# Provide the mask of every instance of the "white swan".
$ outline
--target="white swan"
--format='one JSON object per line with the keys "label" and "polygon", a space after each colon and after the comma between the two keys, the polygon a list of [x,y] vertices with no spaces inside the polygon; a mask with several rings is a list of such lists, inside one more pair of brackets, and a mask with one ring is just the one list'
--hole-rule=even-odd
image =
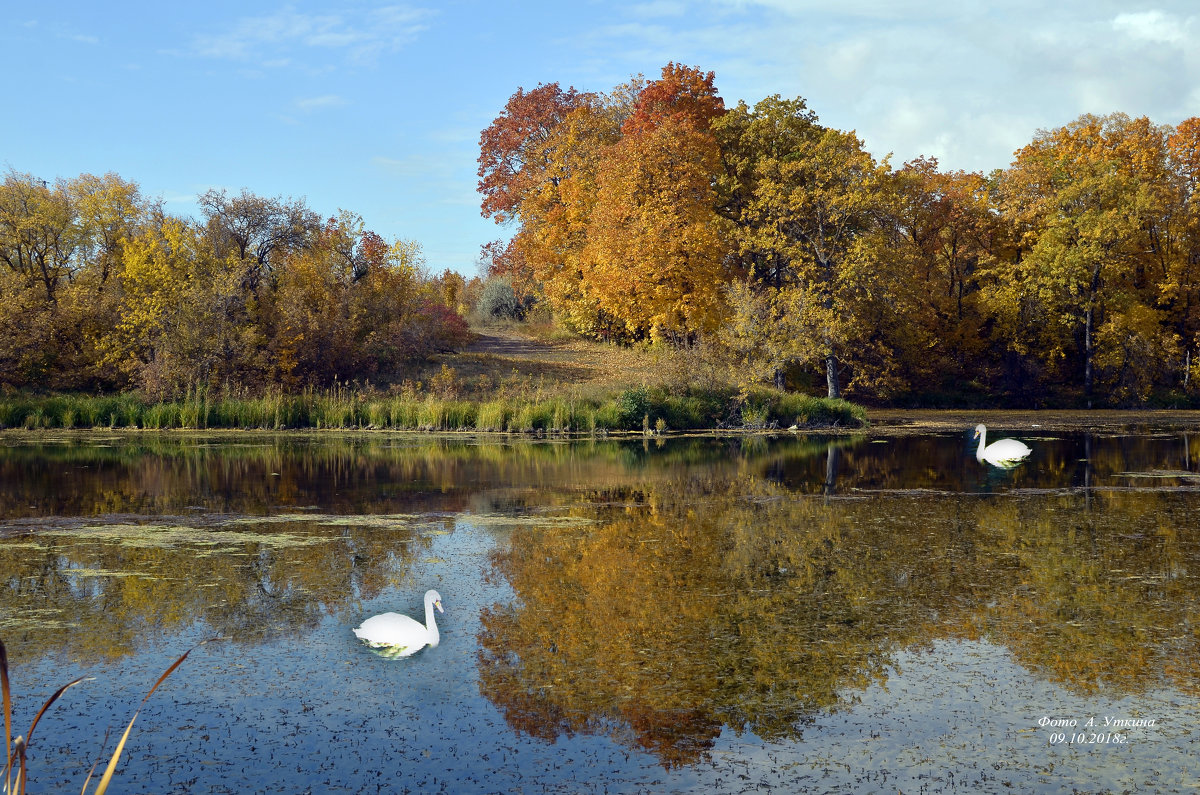
{"label": "white swan", "polygon": [[385,613],[368,618],[352,632],[361,640],[374,649],[384,650],[389,657],[408,657],[426,646],[435,647],[439,644],[440,638],[434,615],[434,608],[444,613],[439,592],[431,589],[424,596],[426,624],[422,624],[408,616],[391,612]]}
{"label": "white swan", "polygon": [[1016,466],[1033,451],[1023,443],[1014,439],[1003,439],[995,441],[989,446],[986,442],[986,428],[984,424],[978,424],[975,430],[975,438],[979,439],[979,444],[976,457],[981,462],[987,462],[995,466],[1006,468],[1011,468]]}

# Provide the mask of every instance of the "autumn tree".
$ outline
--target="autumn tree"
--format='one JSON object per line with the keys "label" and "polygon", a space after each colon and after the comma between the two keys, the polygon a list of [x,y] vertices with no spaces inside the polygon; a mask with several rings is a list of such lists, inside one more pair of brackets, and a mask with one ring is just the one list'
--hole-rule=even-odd
{"label": "autumn tree", "polygon": [[722,220],[714,212],[715,194],[712,183],[720,162],[712,136],[686,123],[667,119],[653,129],[621,140],[607,155],[598,178],[598,204],[590,223],[586,257],[594,263],[593,284],[600,306],[625,323],[633,335],[662,334],[680,336],[712,326],[719,315],[719,291],[724,281],[727,245]]}
{"label": "autumn tree", "polygon": [[219,256],[231,256],[240,262],[244,270],[242,279],[247,290],[254,290],[280,257],[293,249],[303,246],[320,224],[318,215],[306,207],[303,200],[260,197],[244,189],[238,196],[229,196],[227,191],[212,189],[201,195],[198,200],[208,233]]}
{"label": "autumn tree", "polygon": [[[1090,406],[1098,362],[1104,365],[1105,375],[1123,383],[1134,397],[1144,398],[1156,379],[1155,362],[1174,358],[1177,344],[1157,306],[1155,283],[1166,275],[1161,263],[1153,263],[1161,244],[1166,195],[1163,191],[1166,132],[1144,120],[1115,114],[1105,117],[1085,115],[1065,127],[1041,132],[1033,142],[1018,152],[1016,161],[1001,179],[1003,210],[1015,228],[1020,248],[1018,261],[994,271],[988,295],[1000,324],[1020,353],[1039,356],[1052,368],[1059,362],[1069,362],[1077,376],[1063,375],[1076,385]],[[1129,357],[1137,348],[1144,352],[1135,360]]]}
{"label": "autumn tree", "polygon": [[460,314],[465,314],[467,310],[466,299],[467,280],[460,274],[446,267],[440,275],[431,280],[431,285],[434,291],[446,306],[454,309]]}
{"label": "autumn tree", "polygon": [[714,120],[725,112],[724,103],[714,86],[715,74],[672,62],[663,67],[660,78],[646,84],[635,94],[631,111],[621,124],[621,132],[627,136],[633,136],[650,131],[666,121],[673,121],[689,124],[699,130],[708,130]]}
{"label": "autumn tree", "polygon": [[0,191],[0,383],[58,388],[79,388],[114,384],[98,365],[96,347],[98,337],[114,325],[118,287],[110,278],[119,263],[122,241],[134,228],[143,209],[137,186],[111,174],[99,179],[90,175],[50,183],[29,175],[9,171]]}
{"label": "autumn tree", "polygon": [[553,182],[557,176],[549,173],[545,146],[558,124],[586,98],[572,87],[564,92],[556,82],[527,91],[519,87],[499,115],[481,134],[478,172],[482,214],[500,223],[506,223],[519,216],[522,203],[530,191],[535,191],[547,180]]}
{"label": "autumn tree", "polygon": [[882,203],[891,183],[888,162],[877,163],[854,134],[830,129],[801,142],[793,151],[759,159],[757,166],[757,184],[743,214],[742,248],[774,260],[776,269],[786,269],[792,278],[780,297],[805,333],[791,341],[797,361],[822,362],[829,398],[841,396],[841,360],[851,353],[851,345],[864,329],[854,311],[856,301],[877,289],[887,289],[881,280],[891,274],[878,267],[877,253],[886,242],[880,240]]}
{"label": "autumn tree", "polygon": [[[708,124],[724,110],[713,84],[713,74],[669,63],[659,80],[647,84],[638,77],[603,97],[545,85],[527,93],[519,89],[496,120],[482,133],[479,175],[483,214],[502,223],[519,222],[510,242],[493,244],[485,252],[493,275],[508,275],[518,293],[534,292],[547,301],[568,328],[602,337],[647,335],[654,328],[678,334],[693,319],[710,324],[719,293],[719,279],[709,286],[714,260],[722,259],[712,211],[713,146]],[[663,188],[676,181],[681,202],[665,194],[647,206],[642,199],[652,180]],[[630,291],[611,281],[611,273],[633,264],[639,269]],[[664,148],[679,148],[679,157],[663,158]],[[658,259],[644,262],[634,252],[644,252]],[[624,173],[630,163],[638,163],[637,174]]]}
{"label": "autumn tree", "polygon": [[624,323],[629,333],[683,339],[697,331],[713,328],[721,314],[721,286],[727,281],[728,251],[727,222],[717,214],[715,185],[721,166],[718,144],[709,126],[723,111],[723,102],[713,86],[713,74],[668,63],[659,80],[649,83],[639,94],[631,114],[622,125],[622,138],[602,152],[596,180],[596,204],[588,228],[588,240],[584,255],[595,271],[592,280],[599,305]]}
{"label": "autumn tree", "polygon": [[1184,385],[1195,385],[1194,376],[1189,370],[1200,367],[1200,357],[1192,352],[1200,350],[1200,117],[1191,117],[1178,124],[1167,138],[1168,161],[1172,172],[1176,189],[1174,228],[1177,245],[1168,262],[1168,273],[1160,301],[1171,314],[1173,327],[1183,342],[1185,350]]}
{"label": "autumn tree", "polygon": [[311,383],[329,384],[338,376],[351,376],[359,365],[355,349],[355,327],[357,323],[349,298],[350,288],[355,282],[355,263],[361,230],[356,220],[348,215],[340,219],[330,218],[307,247],[291,252],[283,258],[274,275],[274,289],[267,294],[262,313],[274,380],[290,389]]}
{"label": "autumn tree", "polygon": [[141,224],[152,213],[162,213],[158,203],[145,200],[137,184],[111,172],[98,177],[87,173],[65,184],[76,209],[81,235],[77,253],[88,269],[94,271],[97,284],[105,284],[110,277],[119,272],[124,243],[138,232]]}
{"label": "autumn tree", "polygon": [[426,273],[426,260],[420,244],[414,240],[397,239],[388,245],[380,266],[372,270],[364,280],[354,285],[351,295],[351,308],[356,321],[356,339],[363,364],[357,374],[368,376],[395,372],[407,363],[460,347],[468,342],[471,335],[464,320],[453,307],[447,305]]}
{"label": "autumn tree", "polygon": [[0,189],[0,262],[27,284],[36,284],[42,291],[47,302],[54,303],[58,289],[72,278],[77,267],[75,252],[80,236],[76,210],[68,193],[29,174],[20,174],[9,170]]}
{"label": "autumn tree", "polygon": [[801,358],[795,343],[804,332],[797,316],[791,313],[782,298],[781,288],[754,282],[748,279],[733,282],[726,286],[725,300],[729,310],[729,318],[717,331],[716,335],[723,352],[723,358],[731,363],[740,386],[745,389],[760,382],[770,382],[782,390],[786,385],[786,371]]}
{"label": "autumn tree", "polygon": [[510,239],[489,241],[481,246],[479,257],[476,263],[485,279],[500,278],[507,279],[514,290],[523,298],[529,298],[541,292],[541,288],[525,256],[526,240],[520,238],[520,231]]}
{"label": "autumn tree", "polygon": [[265,389],[272,385],[295,387],[395,372],[411,361],[466,342],[469,334],[452,301],[467,288],[461,277],[429,279],[420,245],[410,240],[385,241],[352,212],[342,211],[323,226],[301,200],[264,199],[244,190],[238,197],[212,190],[200,197],[201,222],[167,216],[160,201],[145,200],[136,184],[111,173],[50,182],[10,171],[0,188],[0,386],[65,389],[137,387],[152,397],[169,397],[189,388]]}
{"label": "autumn tree", "polygon": [[713,121],[712,128],[719,145],[723,168],[717,182],[717,211],[734,223],[739,269],[746,277],[725,287],[731,319],[720,328],[719,338],[740,372],[752,381],[769,380],[782,389],[789,368],[804,358],[796,343],[805,332],[781,299],[781,291],[798,279],[790,257],[780,250],[760,245],[755,238],[758,221],[749,211],[763,173],[759,164],[772,159],[789,158],[824,132],[802,98],[786,101],[776,94],[757,103],[752,110],[744,101]]}
{"label": "autumn tree", "polygon": [[600,165],[605,154],[620,138],[617,116],[606,99],[588,95],[562,121],[540,149],[550,176],[526,196],[521,226],[505,250],[503,275],[509,275],[522,301],[534,296],[545,299],[569,329],[593,336],[610,336],[620,322],[603,306],[598,293],[593,261],[586,252],[594,212],[597,206]]}
{"label": "autumn tree", "polygon": [[440,282],[427,278],[425,258],[418,242],[400,239],[389,243],[367,228],[358,215],[344,211],[328,219],[306,247],[291,251],[277,267],[274,290],[264,295],[262,316],[272,380],[290,387],[393,374],[407,363],[467,342],[466,325],[454,307],[447,304],[445,290],[452,273]]}
{"label": "autumn tree", "polygon": [[150,395],[164,397],[192,388],[218,386],[226,382],[244,384],[252,368],[248,359],[258,347],[255,329],[231,323],[230,305],[239,300],[241,271],[229,267],[229,261],[218,256],[199,227],[176,218],[164,217],[159,224],[149,226],[127,241],[123,249],[121,319],[105,342],[106,363],[123,371]]}
{"label": "autumn tree", "polygon": [[905,164],[895,175],[896,197],[894,217],[900,245],[895,257],[916,304],[907,337],[920,351],[919,373],[913,372],[914,385],[929,396],[969,388],[982,391],[990,387],[989,341],[980,296],[981,271],[998,258],[1011,259],[1011,239],[996,210],[991,182],[981,174],[960,171],[941,172],[935,158],[918,158]]}
{"label": "autumn tree", "polygon": [[817,140],[825,131],[803,98],[787,99],[774,95],[758,102],[752,109],[743,101],[713,121],[712,128],[720,148],[723,170],[718,182],[719,212],[739,225],[739,256],[743,258],[743,267],[752,284],[780,288],[795,278],[790,259],[777,251],[756,246],[747,232],[756,220],[747,213],[763,173],[759,166],[766,161],[795,158],[801,149]]}

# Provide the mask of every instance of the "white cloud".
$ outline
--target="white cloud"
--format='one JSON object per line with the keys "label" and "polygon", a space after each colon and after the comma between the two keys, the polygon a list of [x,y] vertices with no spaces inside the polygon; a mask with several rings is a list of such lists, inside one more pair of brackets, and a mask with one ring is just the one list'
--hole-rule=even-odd
{"label": "white cloud", "polygon": [[635,16],[644,17],[679,17],[684,15],[687,10],[686,3],[675,0],[652,0],[648,2],[643,2],[632,6],[630,10]]}
{"label": "white cloud", "polygon": [[299,99],[295,101],[296,108],[305,112],[311,112],[319,110],[343,106],[348,103],[343,97],[336,95],[330,94],[319,96]]}
{"label": "white cloud", "polygon": [[949,0],[689,0],[685,14],[668,21],[648,18],[645,2],[614,7],[609,24],[580,35],[576,42],[578,64],[603,55],[623,63],[637,62],[651,78],[668,59],[713,70],[727,106],[742,98],[751,104],[768,95],[803,96],[825,124],[856,131],[878,157],[894,151],[894,165],[920,155],[937,155],[945,168],[989,171],[1009,165],[1013,152],[1029,141],[1038,129],[1065,125],[1081,114],[1121,111],[1169,124],[1195,114],[1195,98],[1200,92],[1200,13],[1191,0],[1159,0],[1148,7],[1137,0],[1014,0],[965,3]]}
{"label": "white cloud", "polygon": [[435,176],[444,177],[450,173],[450,167],[445,159],[423,154],[397,158],[379,155],[371,158],[372,165],[392,176],[404,179],[411,179]]}
{"label": "white cloud", "polygon": [[1149,43],[1178,45],[1185,41],[1183,26],[1177,18],[1157,10],[1118,14],[1112,21],[1112,26],[1115,30],[1128,36],[1133,39]]}
{"label": "white cloud", "polygon": [[844,80],[855,80],[861,76],[871,60],[872,45],[864,39],[839,42],[827,49],[824,61],[830,74]]}
{"label": "white cloud", "polygon": [[351,60],[368,60],[383,52],[395,50],[412,41],[416,35],[427,28],[427,21],[435,12],[425,9],[395,5],[375,9],[349,19],[338,13],[321,14],[303,13],[287,8],[267,16],[241,18],[226,32],[196,36],[192,43],[192,52],[205,57],[238,60],[260,60],[273,65],[289,62],[292,58],[286,54],[298,48],[314,48],[344,52]]}

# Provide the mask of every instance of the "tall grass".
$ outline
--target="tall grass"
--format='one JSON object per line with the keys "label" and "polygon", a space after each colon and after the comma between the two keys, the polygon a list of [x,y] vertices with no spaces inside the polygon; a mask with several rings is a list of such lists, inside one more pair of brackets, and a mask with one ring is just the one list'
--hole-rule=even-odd
{"label": "tall grass", "polygon": [[0,428],[133,428],[153,430],[227,428],[279,430],[288,429],[370,429],[523,433],[593,433],[599,431],[695,430],[725,428],[775,428],[795,425],[856,427],[866,424],[865,412],[854,404],[767,389],[745,394],[731,390],[692,390],[681,394],[660,388],[638,387],[600,396],[495,395],[486,401],[466,401],[413,392],[391,395],[362,392],[344,384],[325,390],[307,389],[297,394],[270,393],[258,396],[231,393],[212,394],[206,389],[191,390],[176,399],[152,402],[130,393],[105,396],[66,394],[46,397],[22,395],[0,397]]}

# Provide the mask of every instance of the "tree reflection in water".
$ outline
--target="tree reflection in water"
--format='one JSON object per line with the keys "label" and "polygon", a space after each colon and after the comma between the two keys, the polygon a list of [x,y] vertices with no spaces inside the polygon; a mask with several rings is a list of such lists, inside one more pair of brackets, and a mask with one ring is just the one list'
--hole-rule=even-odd
{"label": "tree reflection in water", "polygon": [[[959,435],[856,438],[642,440],[516,445],[387,437],[145,439],[0,448],[0,628],[16,662],[67,652],[82,661],[131,654],[154,635],[199,622],[249,645],[282,634],[301,636],[328,614],[341,614],[403,582],[414,562],[427,555],[431,538],[488,513],[512,520],[495,537],[490,563],[496,593],[515,594],[482,610],[477,631],[479,688],[517,731],[548,740],[575,734],[603,735],[653,754],[669,768],[701,759],[724,731],[797,741],[820,715],[849,708],[869,684],[886,682],[900,651],[927,648],[939,640],[982,639],[1006,648],[1027,670],[1079,693],[1136,694],[1166,685],[1196,695],[1200,669],[1197,573],[1200,564],[1198,436],[1060,434],[1037,441],[1031,463],[1000,475],[978,466]],[[455,614],[460,626],[475,632],[474,617]]]}
{"label": "tree reflection in water", "polygon": [[[1142,441],[1096,444],[1089,437],[1085,462],[1075,457],[1075,440],[1041,449],[1042,468],[1017,474],[1004,495],[963,495],[972,475],[961,465],[928,474],[942,489],[912,488],[913,474],[873,446],[835,444],[769,467],[748,463],[742,471],[683,471],[664,481],[588,494],[571,510],[596,522],[574,530],[523,528],[493,554],[494,571],[513,585],[518,599],[484,611],[479,639],[482,692],[503,709],[511,726],[537,736],[601,732],[656,753],[666,767],[694,763],[725,727],[769,739],[798,738],[817,714],[846,707],[870,681],[884,681],[897,650],[928,647],[935,639],[985,639],[1006,647],[1028,668],[1083,694],[1104,690],[1125,695],[1165,685],[1194,693],[1200,666],[1200,628],[1195,580],[1200,549],[1194,518],[1200,477],[1185,470],[1130,487],[1129,466],[1159,467]],[[954,490],[942,490],[954,472],[967,473]],[[975,485],[995,475],[979,471]]]}

